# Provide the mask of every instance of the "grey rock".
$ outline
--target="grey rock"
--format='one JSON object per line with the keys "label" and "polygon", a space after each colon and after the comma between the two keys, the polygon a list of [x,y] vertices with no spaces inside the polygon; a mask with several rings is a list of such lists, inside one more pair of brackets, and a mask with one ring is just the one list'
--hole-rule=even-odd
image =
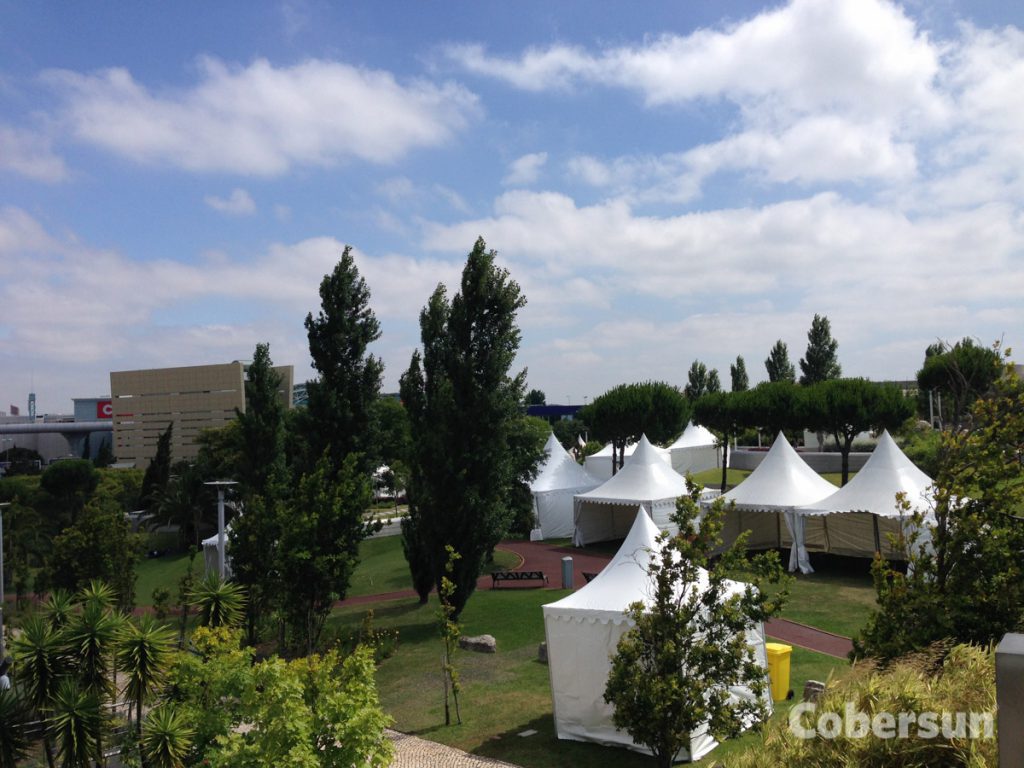
{"label": "grey rock", "polygon": [[488,634],[470,637],[468,636],[460,636],[459,641],[459,647],[464,650],[472,651],[482,653],[496,653],[496,641],[494,637]]}

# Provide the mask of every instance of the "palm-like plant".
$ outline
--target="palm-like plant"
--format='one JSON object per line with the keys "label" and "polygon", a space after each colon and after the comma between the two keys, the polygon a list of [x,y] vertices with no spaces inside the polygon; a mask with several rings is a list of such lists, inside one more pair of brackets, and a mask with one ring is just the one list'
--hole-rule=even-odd
{"label": "palm-like plant", "polygon": [[27,753],[29,744],[24,734],[24,726],[26,719],[25,708],[11,689],[0,689],[0,768],[16,768],[19,762]]}
{"label": "palm-like plant", "polygon": [[116,591],[104,581],[93,579],[87,586],[82,588],[78,595],[78,599],[84,606],[97,605],[106,609],[112,609],[117,602],[118,595]]}
{"label": "palm-like plant", "polygon": [[112,698],[114,691],[111,677],[113,642],[124,623],[123,618],[96,602],[85,603],[81,612],[73,617],[63,634],[67,652],[77,660],[78,678],[85,689],[103,698]]}
{"label": "palm-like plant", "polygon": [[152,768],[181,768],[191,746],[194,731],[180,713],[168,704],[163,704],[149,712],[143,725],[141,741],[143,754]]}
{"label": "palm-like plant", "polygon": [[[67,664],[64,650],[62,633],[54,629],[49,620],[37,615],[30,615],[24,620],[21,633],[12,640],[12,650],[23,686],[24,694],[38,716],[42,716],[56,692],[59,680],[66,671]],[[49,765],[54,766],[52,742],[48,731],[44,735],[44,745]]]}
{"label": "palm-like plant", "polygon": [[126,675],[124,699],[135,708],[137,729],[142,730],[142,705],[163,682],[173,646],[173,634],[148,614],[140,617],[138,624],[127,622],[118,637],[117,654],[120,668]]}
{"label": "palm-like plant", "polygon": [[64,678],[60,683],[50,704],[50,716],[47,729],[57,743],[62,766],[74,768],[88,768],[90,760],[102,761],[101,738],[102,720],[99,697],[93,692],[83,689],[72,679]]}
{"label": "palm-like plant", "polygon": [[221,580],[216,574],[210,574],[193,588],[189,602],[198,609],[200,625],[209,627],[228,626],[237,626],[242,618],[246,600],[244,590],[233,582]]}
{"label": "palm-like plant", "polygon": [[62,629],[70,620],[74,612],[75,602],[73,595],[69,591],[62,589],[54,589],[43,604],[43,611],[52,627],[56,630]]}

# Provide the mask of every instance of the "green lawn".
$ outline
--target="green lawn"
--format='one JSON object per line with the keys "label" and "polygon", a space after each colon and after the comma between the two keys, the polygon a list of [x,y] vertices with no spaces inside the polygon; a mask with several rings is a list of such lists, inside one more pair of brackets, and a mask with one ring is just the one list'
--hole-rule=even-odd
{"label": "green lawn", "polygon": [[[137,564],[136,573],[135,601],[138,606],[152,606],[152,591],[158,587],[165,587],[171,592],[171,605],[177,603],[179,583],[188,566],[188,556],[185,552],[150,559],[144,556]],[[205,571],[202,553],[196,555],[194,571],[200,578]]]}
{"label": "green lawn", "polygon": [[[383,662],[378,672],[378,686],[386,710],[395,718],[395,728],[478,754],[504,760],[529,768],[552,768],[565,765],[596,768],[614,761],[617,767],[650,766],[650,758],[627,751],[555,738],[547,666],[537,661],[537,646],[544,638],[541,605],[561,598],[567,592],[546,590],[477,591],[469,602],[463,616],[463,634],[491,633],[497,640],[498,654],[458,653],[456,661],[463,687],[461,698],[463,725],[445,727],[438,661],[441,646],[436,627],[436,600],[419,607],[414,600],[398,600],[374,605],[375,626],[399,631],[399,646],[395,655]],[[826,679],[831,671],[845,668],[846,662],[797,648],[793,652],[791,687],[800,695],[805,679]],[[366,610],[365,606],[337,611],[328,624],[343,636],[356,630]],[[717,749],[701,766],[759,744],[759,735],[750,734]],[[774,717],[784,717],[790,705],[782,703]],[[538,733],[524,738],[517,735],[531,728]]]}

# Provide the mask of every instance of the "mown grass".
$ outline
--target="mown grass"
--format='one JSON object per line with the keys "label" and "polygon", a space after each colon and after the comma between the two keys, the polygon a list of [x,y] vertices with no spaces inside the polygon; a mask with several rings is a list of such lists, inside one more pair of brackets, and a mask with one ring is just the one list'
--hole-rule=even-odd
{"label": "mown grass", "polygon": [[[511,590],[478,592],[470,599],[462,618],[464,635],[490,633],[497,639],[497,654],[457,653],[456,661],[463,687],[461,701],[463,725],[444,726],[443,696],[439,668],[441,646],[437,630],[437,604],[433,597],[427,606],[418,606],[415,600],[399,600],[373,605],[375,627],[399,630],[399,645],[395,654],[383,662],[378,671],[378,687],[386,710],[393,716],[398,730],[529,768],[550,768],[567,765],[596,768],[613,762],[622,768],[650,765],[650,758],[621,749],[561,740],[555,736],[547,666],[537,661],[537,645],[545,638],[541,606],[568,594],[559,590]],[[845,661],[797,648],[793,649],[791,686],[799,695],[807,678],[824,680],[834,670],[844,669]],[[337,611],[328,624],[341,637],[357,630],[368,606],[358,606]],[[750,734],[721,746],[699,765],[707,765],[760,743],[758,734]],[[789,704],[783,703],[773,717],[785,717]],[[518,735],[528,730],[538,731],[529,737]]]}

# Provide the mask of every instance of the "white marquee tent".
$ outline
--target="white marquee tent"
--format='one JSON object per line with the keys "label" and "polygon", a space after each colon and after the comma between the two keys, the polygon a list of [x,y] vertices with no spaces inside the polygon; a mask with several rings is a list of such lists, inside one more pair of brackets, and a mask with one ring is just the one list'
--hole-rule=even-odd
{"label": "white marquee tent", "polygon": [[672,467],[680,474],[695,473],[721,466],[720,461],[721,452],[718,447],[716,437],[704,427],[690,422],[679,437],[667,449],[670,454]]}
{"label": "white marquee tent", "polygon": [[[634,506],[632,526],[615,557],[591,582],[572,594],[543,608],[556,732],[560,739],[595,742],[606,745],[619,745],[650,754],[645,748],[634,743],[628,733],[616,729],[612,721],[613,707],[604,701],[603,694],[618,640],[632,625],[624,612],[631,602],[648,600],[651,588],[647,570],[659,531],[644,508]],[[718,744],[704,728],[691,735],[689,754],[679,754],[676,759],[699,759]],[[764,627],[758,625],[746,635],[759,663],[766,667]],[[753,692],[746,688],[733,690],[732,695],[751,697]],[[733,590],[740,591],[745,585],[732,582]],[[765,704],[771,709],[770,694],[766,691]]]}
{"label": "white marquee tent", "polygon": [[598,487],[601,481],[593,477],[571,457],[552,432],[545,447],[545,457],[534,480],[530,484],[535,515],[538,522],[541,539],[571,537],[574,531],[574,495]]}
{"label": "white marquee tent", "polygon": [[[589,474],[600,481],[608,480],[613,476],[612,465],[612,444],[608,443],[599,451],[586,457],[584,461],[585,468]],[[628,465],[639,443],[626,444],[624,452],[624,466]],[[653,449],[665,462],[671,466],[671,455],[668,449],[658,447],[652,445]]]}
{"label": "white marquee tent", "polygon": [[[794,516],[790,511],[795,507],[819,502],[836,492],[836,487],[815,472],[798,454],[780,432],[763,460],[752,473],[737,486],[722,496],[727,502],[733,502],[734,506],[726,511],[722,535],[724,545],[729,546],[742,531],[749,530],[748,548],[755,549],[792,546],[794,532]],[[789,569],[793,572],[798,566],[796,551],[792,548]]]}
{"label": "white marquee tent", "polygon": [[[218,541],[218,534],[214,535],[202,541],[205,570],[205,574],[218,574],[218,557],[219,550]],[[229,578],[232,574],[230,552],[230,543],[228,533],[230,526],[225,532],[225,578]]]}
{"label": "white marquee tent", "polygon": [[904,492],[912,509],[930,514],[933,481],[909,460],[886,430],[879,439],[876,448],[862,469],[843,487],[824,499],[795,509],[797,559],[803,572],[811,572],[807,551],[811,550],[858,556],[872,556],[877,550],[886,558],[900,559],[906,554],[890,545],[888,534],[899,534],[909,520],[901,517],[896,498],[897,493]]}
{"label": "white marquee tent", "polygon": [[621,470],[597,488],[575,496],[575,521],[574,544],[581,547],[594,542],[623,538],[632,525],[637,506],[644,504],[659,529],[675,531],[671,518],[678,497],[688,493],[687,481],[672,469],[646,437],[642,436],[632,457]]}

